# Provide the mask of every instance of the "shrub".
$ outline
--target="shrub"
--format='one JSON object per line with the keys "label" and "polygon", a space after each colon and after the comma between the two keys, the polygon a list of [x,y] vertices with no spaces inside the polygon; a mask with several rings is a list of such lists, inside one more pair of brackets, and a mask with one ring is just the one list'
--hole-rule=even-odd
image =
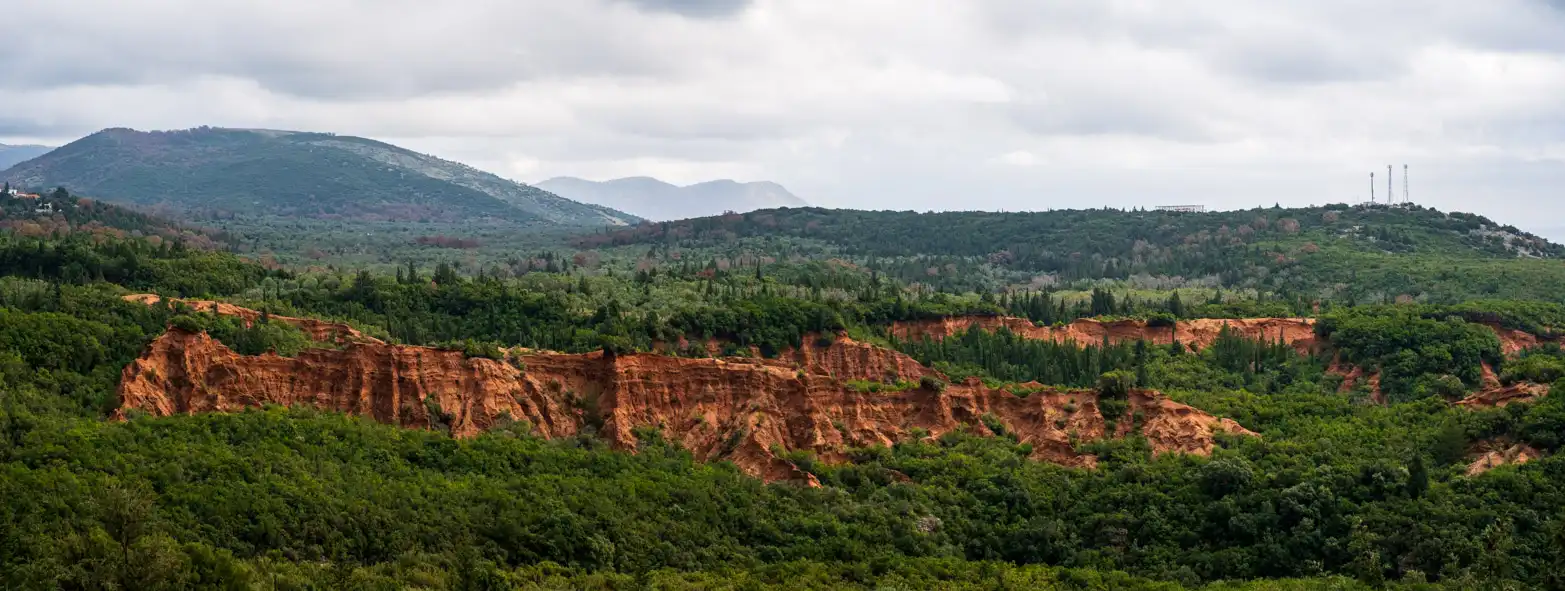
{"label": "shrub", "polygon": [[925,375],[920,380],[920,387],[925,390],[937,393],[943,392],[947,385],[945,382],[933,376]]}
{"label": "shrub", "polygon": [[1536,383],[1551,384],[1565,377],[1565,359],[1547,354],[1528,354],[1520,358],[1506,363],[1500,377],[1503,383],[1510,384],[1520,381],[1528,381]]}
{"label": "shrub", "polygon": [[1111,423],[1115,422],[1125,414],[1128,409],[1128,400],[1119,398],[1104,398],[1099,400],[1098,405],[1101,414],[1106,421]]}
{"label": "shrub", "polygon": [[198,333],[205,331],[205,326],[200,320],[193,316],[186,314],[180,314],[171,318],[169,323],[174,327],[185,332]]}
{"label": "shrub", "polygon": [[1173,314],[1164,312],[1157,312],[1147,315],[1147,327],[1169,327],[1176,325],[1176,319]]}
{"label": "shrub", "polygon": [[1103,397],[1124,398],[1128,396],[1129,392],[1136,384],[1134,373],[1123,370],[1116,370],[1101,374],[1098,380],[1097,390]]}

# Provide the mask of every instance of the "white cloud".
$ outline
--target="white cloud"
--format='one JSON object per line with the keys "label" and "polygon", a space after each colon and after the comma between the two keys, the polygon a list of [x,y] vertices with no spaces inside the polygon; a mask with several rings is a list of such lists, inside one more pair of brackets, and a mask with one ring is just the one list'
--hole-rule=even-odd
{"label": "white cloud", "polygon": [[1024,150],[1016,150],[998,156],[995,161],[1002,164],[1019,167],[1030,167],[1039,163],[1037,156],[1031,152]]}
{"label": "white cloud", "polygon": [[1127,0],[1045,3],[1028,0],[596,0],[315,1],[153,0],[146,2],[19,0],[7,8],[7,21],[27,23],[0,55],[0,140],[67,140],[104,127],[177,128],[205,125],[304,129],[370,136],[471,163],[513,178],[655,176],[682,183],[722,177],[777,180],[816,204],[897,209],[1032,209],[1195,202],[1221,207],[1362,200],[1366,173],[1389,164],[1412,164],[1416,199],[1442,208],[1475,210],[1518,224],[1565,211],[1552,197],[1565,166],[1565,10],[1544,0],[1389,0],[1368,5],[1349,1]]}

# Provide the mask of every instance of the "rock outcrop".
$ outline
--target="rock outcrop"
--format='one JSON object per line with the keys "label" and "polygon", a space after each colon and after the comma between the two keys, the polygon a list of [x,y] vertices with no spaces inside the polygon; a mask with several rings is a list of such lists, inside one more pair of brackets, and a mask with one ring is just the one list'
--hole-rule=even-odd
{"label": "rock outcrop", "polygon": [[1275,341],[1279,339],[1302,352],[1313,351],[1317,344],[1313,318],[1196,319],[1179,321],[1169,326],[1151,326],[1140,320],[1103,321],[1092,319],[1081,319],[1062,326],[1036,326],[1025,318],[968,316],[926,321],[897,322],[893,325],[892,332],[902,339],[932,338],[938,339],[961,334],[974,326],[991,331],[1004,327],[1025,338],[1061,342],[1069,340],[1080,344],[1121,343],[1142,340],[1156,344],[1169,344],[1176,341],[1193,348],[1205,348],[1215,341],[1224,327],[1245,338]]}
{"label": "rock outcrop", "polygon": [[1502,408],[1510,404],[1532,402],[1543,397],[1548,394],[1549,386],[1527,382],[1521,382],[1508,386],[1502,386],[1480,390],[1455,403],[1456,405],[1475,409],[1488,408]]}
{"label": "rock outcrop", "polygon": [[1523,331],[1505,328],[1496,323],[1484,323],[1493,331],[1500,340],[1502,353],[1508,357],[1517,355],[1523,350],[1535,347],[1544,342],[1550,342],[1540,339],[1535,335]]}
{"label": "rock outcrop", "polygon": [[1158,453],[1210,453],[1215,433],[1253,434],[1231,421],[1214,417],[1151,391],[1133,391],[1115,433],[1107,433],[1095,391],[1042,390],[1024,397],[971,380],[942,388],[860,393],[842,380],[895,378],[916,383],[922,375],[940,375],[900,354],[839,337],[828,347],[810,344],[777,360],[684,358],[652,354],[618,355],[517,352],[508,361],[464,357],[462,352],[370,342],[349,342],[341,349],[311,349],[293,358],[239,355],[208,336],[170,329],[122,372],[120,417],[134,409],[157,415],[233,411],[270,404],[301,405],[353,414],[407,427],[444,429],[461,438],[516,421],[526,421],[537,435],[551,439],[595,432],[620,449],[635,449],[639,429],[652,428],[706,460],[730,460],[748,473],[769,480],[811,480],[778,453],[805,450],[828,462],[846,460],[849,448],[892,444],[925,432],[932,437],[963,428],[987,434],[992,424],[1034,447],[1034,458],[1069,466],[1094,467],[1095,457],[1078,452],[1072,443],[1140,431]]}
{"label": "rock outcrop", "polygon": [[1542,452],[1524,444],[1515,444],[1507,447],[1503,445],[1496,446],[1488,444],[1487,449],[1480,449],[1478,457],[1470,463],[1466,471],[1467,476],[1476,476],[1498,467],[1506,465],[1520,465],[1543,457]]}

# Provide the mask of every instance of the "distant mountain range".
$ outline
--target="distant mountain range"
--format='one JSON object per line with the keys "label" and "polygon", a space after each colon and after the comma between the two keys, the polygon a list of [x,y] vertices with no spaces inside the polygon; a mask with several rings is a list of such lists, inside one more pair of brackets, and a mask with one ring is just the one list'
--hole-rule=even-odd
{"label": "distant mountain range", "polygon": [[0,171],[16,164],[42,155],[54,149],[48,146],[32,145],[12,145],[0,144]]}
{"label": "distant mountain range", "polygon": [[651,220],[662,221],[718,215],[726,211],[742,212],[779,207],[806,207],[807,203],[776,183],[766,181],[741,183],[730,180],[717,180],[681,187],[651,177],[634,177],[598,182],[572,177],[557,177],[538,183],[538,187],[571,199],[624,211]]}
{"label": "distant mountain range", "polygon": [[196,217],[208,215],[308,217],[365,221],[433,221],[446,222],[499,221],[552,226],[605,226],[635,223],[641,219],[606,207],[585,204],[469,167],[370,139],[325,133],[200,127],[192,130],[145,132],[119,128],[100,131],[3,171],[0,178],[17,186],[40,188],[63,186],[73,192],[109,201],[156,207]]}

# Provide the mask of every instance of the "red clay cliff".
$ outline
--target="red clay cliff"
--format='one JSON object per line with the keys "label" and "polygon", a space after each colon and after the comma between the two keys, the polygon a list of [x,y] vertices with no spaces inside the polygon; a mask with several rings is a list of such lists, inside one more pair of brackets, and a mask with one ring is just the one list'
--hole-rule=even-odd
{"label": "red clay cliff", "polygon": [[730,460],[747,473],[769,480],[808,478],[776,453],[807,449],[826,461],[842,461],[851,447],[887,445],[914,437],[917,429],[933,437],[962,428],[988,434],[987,420],[1033,446],[1035,458],[1069,466],[1094,467],[1095,457],[1076,451],[1072,442],[1140,432],[1158,453],[1210,453],[1216,432],[1254,435],[1233,421],[1214,417],[1151,391],[1133,391],[1115,433],[1107,433],[1095,391],[1043,390],[1025,397],[985,387],[976,380],[935,389],[917,388],[894,392],[860,393],[843,382],[895,378],[915,383],[923,376],[942,377],[903,354],[839,337],[826,347],[811,342],[774,360],[687,358],[650,354],[619,355],[516,352],[508,361],[464,357],[461,352],[367,341],[349,342],[341,349],[310,349],[291,359],[274,355],[242,356],[206,335],[170,329],[124,370],[120,386],[121,416],[133,408],[156,415],[235,411],[268,404],[302,405],[363,416],[406,427],[448,429],[453,436],[468,437],[513,421],[526,421],[541,438],[569,437],[592,429],[621,449],[635,449],[638,428],[652,427],[705,460]]}

